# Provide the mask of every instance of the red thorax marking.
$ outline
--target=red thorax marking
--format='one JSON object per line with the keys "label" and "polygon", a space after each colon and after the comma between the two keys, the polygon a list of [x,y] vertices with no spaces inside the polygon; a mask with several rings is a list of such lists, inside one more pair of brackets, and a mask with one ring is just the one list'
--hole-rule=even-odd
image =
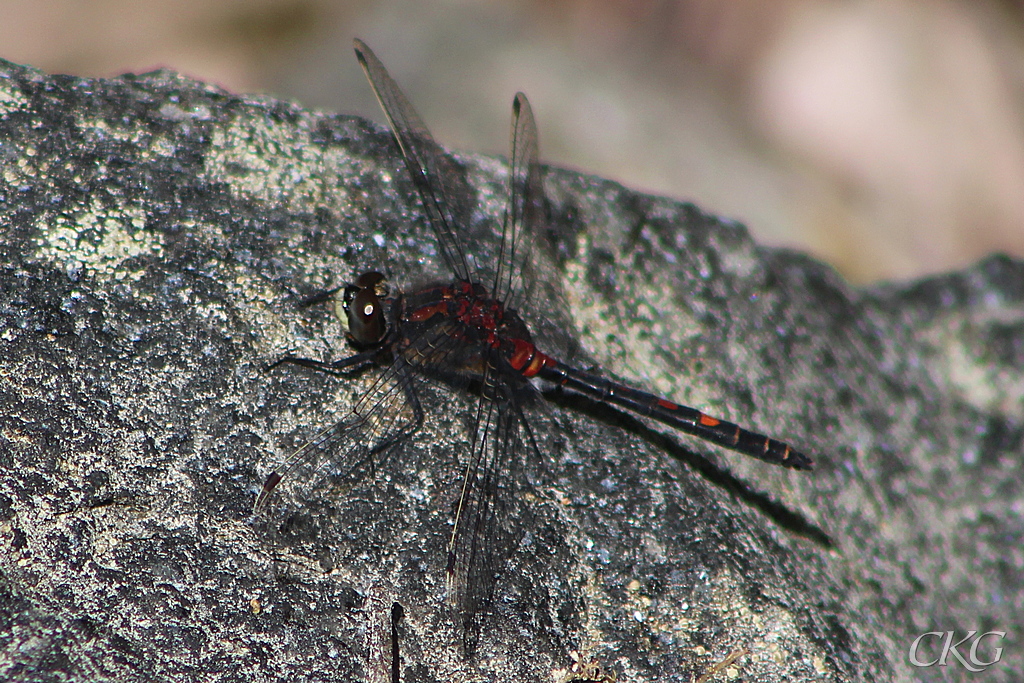
{"label": "red thorax marking", "polygon": [[422,306],[412,311],[409,316],[409,320],[413,322],[422,322],[427,320],[437,314],[447,314],[448,311],[447,302],[442,302],[437,304]]}

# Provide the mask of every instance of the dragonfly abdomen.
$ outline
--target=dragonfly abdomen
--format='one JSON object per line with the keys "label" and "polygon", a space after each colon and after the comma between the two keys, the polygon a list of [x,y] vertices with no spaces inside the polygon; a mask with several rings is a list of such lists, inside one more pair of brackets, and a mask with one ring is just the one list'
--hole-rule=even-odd
{"label": "dragonfly abdomen", "polygon": [[537,376],[598,400],[607,402],[733,450],[771,463],[799,470],[812,469],[813,461],[784,442],[741,427],[734,423],[711,416],[691,407],[680,405],[649,393],[637,390],[599,376],[584,372],[545,356],[547,361],[538,369]]}

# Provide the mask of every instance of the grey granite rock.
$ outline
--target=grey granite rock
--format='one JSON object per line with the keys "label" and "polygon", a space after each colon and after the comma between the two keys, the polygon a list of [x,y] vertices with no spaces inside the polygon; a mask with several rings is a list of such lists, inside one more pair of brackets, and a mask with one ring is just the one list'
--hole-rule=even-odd
{"label": "grey granite rock", "polygon": [[[345,412],[373,375],[348,379],[265,365],[289,352],[325,360],[349,353],[339,325],[324,308],[296,303],[367,268],[384,268],[398,282],[417,283],[444,275],[388,133],[358,118],[317,113],[267,98],[239,97],[166,71],[101,81],[50,75],[2,62],[0,94],[0,679],[21,681],[173,681],[390,680],[393,603],[405,612],[395,623],[403,681],[551,681],[567,675],[575,656],[627,681],[693,680],[740,648],[747,652],[712,679],[758,681],[978,680],[951,655],[947,666],[912,667],[910,643],[928,631],[1007,631],[982,642],[979,659],[1005,648],[984,681],[1017,681],[1024,662],[1019,630],[1024,609],[1024,494],[1021,473],[1024,426],[1024,263],[994,256],[959,274],[856,290],[809,257],[754,245],[744,228],[674,201],[641,195],[600,179],[549,168],[547,178],[556,298],[533,301],[539,317],[564,321],[575,361],[795,443],[817,459],[810,474],[784,470],[558,395],[536,425],[545,462],[517,495],[521,535],[497,583],[474,653],[467,653],[444,598],[444,551],[464,448],[468,399],[439,390],[426,392],[427,426],[395,459],[336,502],[330,533],[304,548],[275,546],[250,511],[263,475],[293,447]],[[493,245],[503,200],[501,159],[462,156],[480,200],[472,247]]]}

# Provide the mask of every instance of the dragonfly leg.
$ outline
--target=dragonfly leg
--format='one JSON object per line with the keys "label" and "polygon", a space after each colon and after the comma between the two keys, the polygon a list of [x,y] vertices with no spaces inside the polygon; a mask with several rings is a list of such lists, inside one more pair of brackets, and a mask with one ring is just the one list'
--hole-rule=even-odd
{"label": "dragonfly leg", "polygon": [[287,355],[268,365],[263,369],[266,373],[284,364],[309,368],[333,375],[344,375],[353,373],[375,364],[377,350],[368,350],[349,357],[330,362]]}
{"label": "dragonfly leg", "polygon": [[308,296],[301,300],[297,304],[299,308],[307,308],[331,300],[336,293],[340,291],[343,287],[336,287],[334,288],[320,291]]}

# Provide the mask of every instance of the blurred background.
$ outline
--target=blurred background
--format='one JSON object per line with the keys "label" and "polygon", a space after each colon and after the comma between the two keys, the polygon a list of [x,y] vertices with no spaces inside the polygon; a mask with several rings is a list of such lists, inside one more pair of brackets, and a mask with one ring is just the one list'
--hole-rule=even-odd
{"label": "blurred background", "polygon": [[512,96],[517,89],[528,93],[538,118],[544,161],[616,179],[634,188],[695,202],[703,209],[743,221],[760,242],[804,250],[828,262],[856,283],[909,278],[962,267],[995,250],[1024,258],[1024,0],[444,0],[87,0],[0,0],[0,57],[53,72],[99,77],[168,67],[239,93],[265,92],[317,108],[383,119],[352,53],[351,39],[359,35],[379,54],[441,143],[451,148],[505,154]]}

